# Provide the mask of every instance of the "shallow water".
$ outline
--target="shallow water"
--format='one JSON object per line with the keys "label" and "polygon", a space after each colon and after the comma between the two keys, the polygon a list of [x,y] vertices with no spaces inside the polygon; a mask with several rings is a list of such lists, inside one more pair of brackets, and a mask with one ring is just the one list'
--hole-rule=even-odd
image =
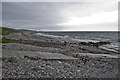
{"label": "shallow water", "polygon": [[119,52],[119,46],[118,46],[120,43],[118,40],[118,32],[43,32],[41,33],[36,33],[37,35],[44,36],[57,39],[63,41],[72,42],[76,43],[77,42],[87,42],[85,43],[91,42],[95,43],[103,41],[107,41],[111,43],[112,44],[100,46],[99,48],[100,48],[111,51],[115,52]]}

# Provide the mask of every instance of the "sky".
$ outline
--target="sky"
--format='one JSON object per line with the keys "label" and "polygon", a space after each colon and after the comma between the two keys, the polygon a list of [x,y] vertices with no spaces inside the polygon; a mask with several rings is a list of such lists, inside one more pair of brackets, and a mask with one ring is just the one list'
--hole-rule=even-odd
{"label": "sky", "polygon": [[26,29],[40,31],[117,31],[118,29],[118,2],[107,1],[105,0],[102,2],[94,1],[90,2],[90,1],[87,2],[83,1],[79,2],[6,2],[2,2],[2,26],[11,28],[22,29]]}

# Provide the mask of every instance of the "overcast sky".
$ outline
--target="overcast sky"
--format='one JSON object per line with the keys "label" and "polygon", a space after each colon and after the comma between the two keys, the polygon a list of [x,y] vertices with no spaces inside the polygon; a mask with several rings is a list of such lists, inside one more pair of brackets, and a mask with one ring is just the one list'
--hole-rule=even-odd
{"label": "overcast sky", "polygon": [[43,31],[117,31],[118,29],[118,3],[116,2],[3,2],[2,5],[2,25],[6,27],[14,28],[27,29]]}

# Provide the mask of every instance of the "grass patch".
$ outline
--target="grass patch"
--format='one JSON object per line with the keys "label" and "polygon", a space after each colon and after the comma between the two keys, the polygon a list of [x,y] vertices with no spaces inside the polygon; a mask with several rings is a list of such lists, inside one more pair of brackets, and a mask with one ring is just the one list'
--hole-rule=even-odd
{"label": "grass patch", "polygon": [[16,42],[16,40],[14,39],[10,39],[2,38],[1,40],[0,38],[0,43],[9,43]]}
{"label": "grass patch", "polygon": [[33,68],[34,71],[38,71],[40,69],[36,67]]}
{"label": "grass patch", "polygon": [[11,33],[18,33],[19,31],[12,29],[8,28],[0,27],[0,35],[7,35]]}

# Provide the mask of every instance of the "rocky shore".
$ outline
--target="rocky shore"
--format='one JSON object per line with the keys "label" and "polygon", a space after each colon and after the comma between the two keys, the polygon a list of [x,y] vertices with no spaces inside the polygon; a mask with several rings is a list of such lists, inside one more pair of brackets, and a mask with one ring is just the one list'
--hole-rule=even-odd
{"label": "rocky shore", "polygon": [[3,77],[6,78],[16,78],[14,79],[21,78],[118,78],[118,73],[119,75],[118,68],[119,70],[117,61],[119,60],[115,59],[104,59],[88,58],[84,57],[78,60],[46,60],[38,59],[24,58],[19,58],[11,57],[9,58],[3,58]]}
{"label": "rocky shore", "polygon": [[21,78],[120,78],[119,73],[120,75],[119,68],[119,53],[105,50],[99,48],[100,45],[109,44],[109,42],[101,42],[91,43],[93,42],[85,43],[86,42],[74,43],[65,41],[55,40],[57,39],[41,36],[35,35],[34,33],[26,32],[23,32],[19,33],[14,33],[4,36],[5,38],[14,39],[17,41],[10,43],[6,43],[2,44],[2,54],[1,61],[3,61],[2,66],[2,75],[3,79],[6,78],[12,78],[16,79]]}

